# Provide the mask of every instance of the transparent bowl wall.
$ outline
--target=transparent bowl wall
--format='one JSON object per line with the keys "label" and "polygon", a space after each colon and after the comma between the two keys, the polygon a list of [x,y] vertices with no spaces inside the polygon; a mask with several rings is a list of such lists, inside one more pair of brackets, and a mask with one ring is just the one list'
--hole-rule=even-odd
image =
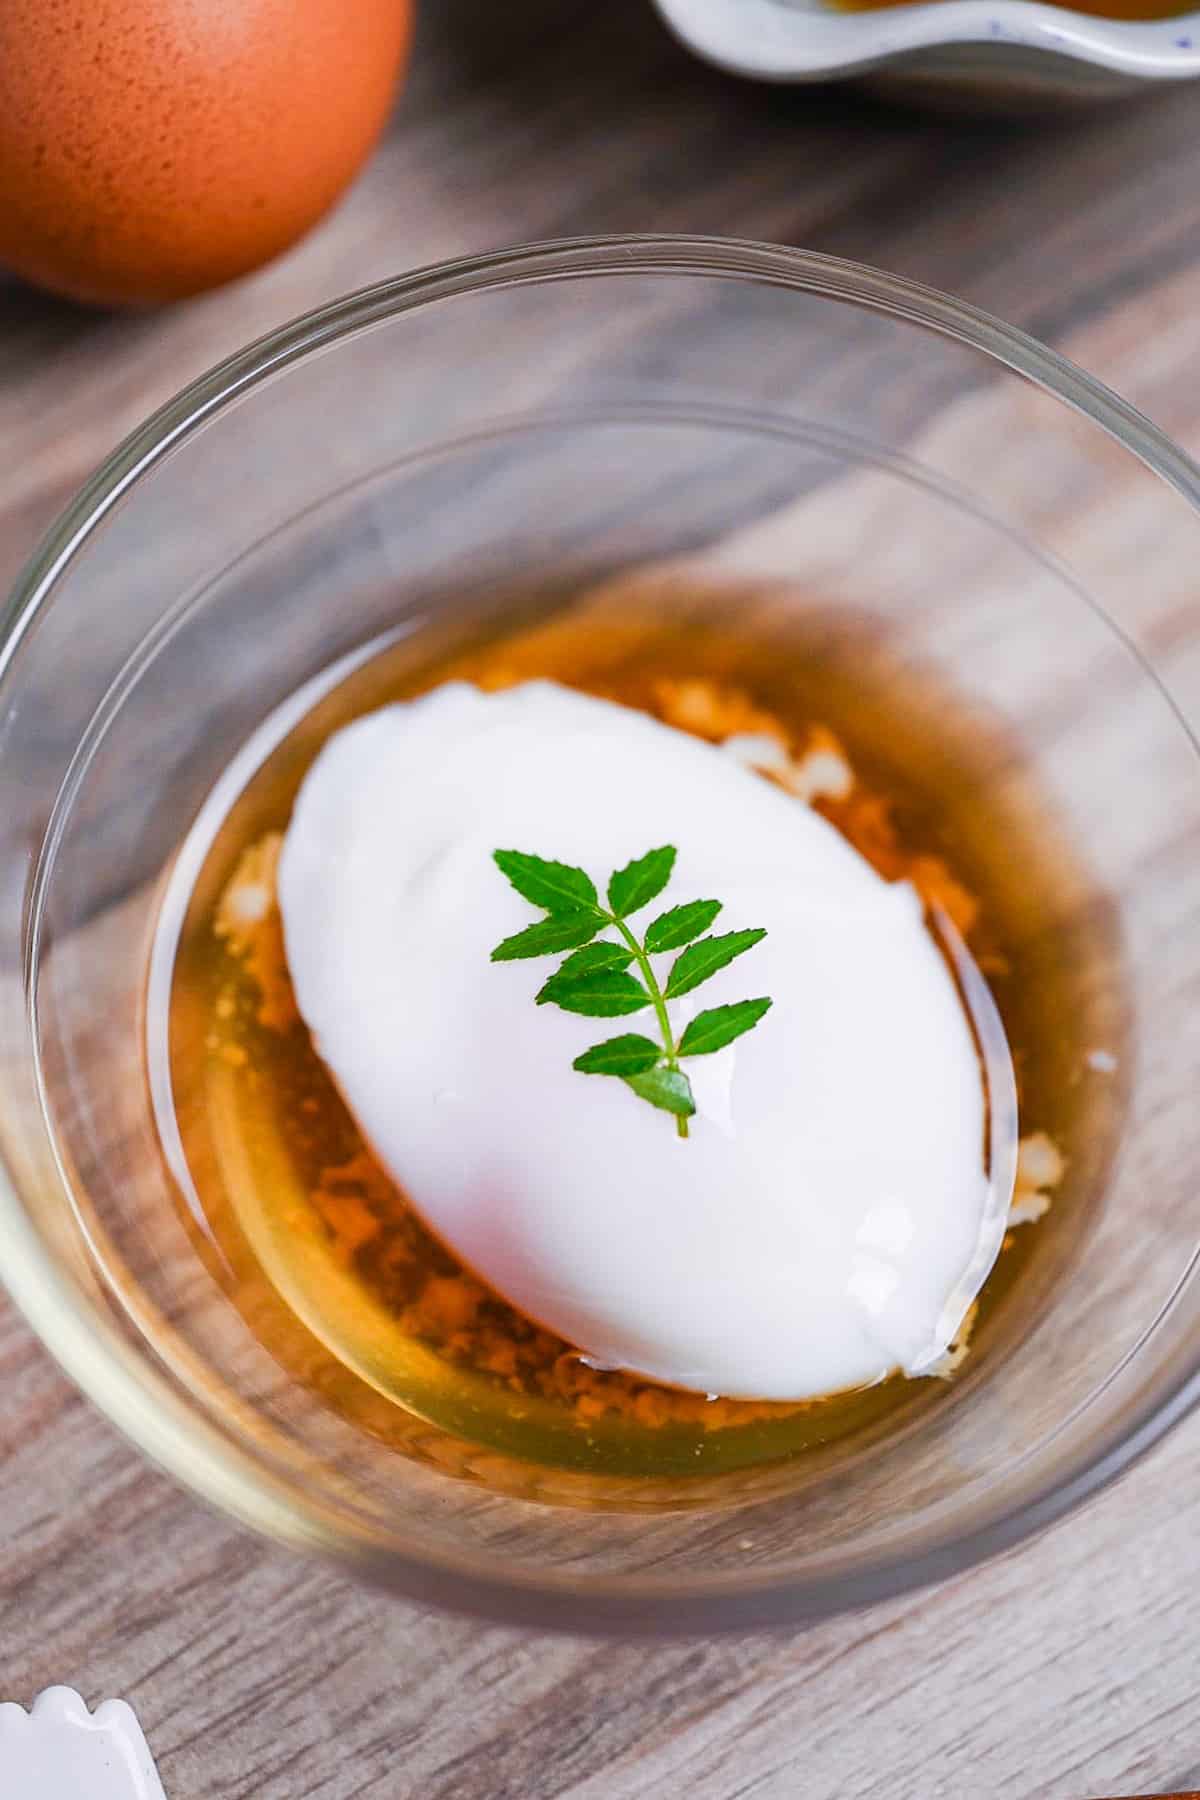
{"label": "transparent bowl wall", "polygon": [[[514,1621],[622,1631],[733,1627],[818,1616],[945,1574],[1043,1524],[1116,1471],[1190,1402],[1196,1377],[1197,1035],[1186,1021],[1200,971],[1196,916],[1200,775],[1188,730],[1137,651],[1144,625],[1187,603],[1200,552],[1193,469],[1143,421],[1062,361],[967,309],[872,272],[792,252],[719,243],[633,240],[531,250],[427,272],[352,297],[254,347],[183,394],[112,458],[35,558],[6,617],[0,690],[1,1260],[10,1291],[71,1375],[150,1456],[232,1513],[287,1542],[326,1550],[401,1592]],[[505,598],[621,579],[652,604],[663,576],[728,596],[751,590],[854,615],[895,664],[945,682],[1032,774],[1110,914],[1128,1020],[1120,1077],[1120,1148],[1026,1326],[957,1404],[820,1478],[734,1484],[646,1509],[633,1485],[582,1511],[550,1473],[529,1472],[526,1492],[493,1492],[487,1454],[428,1429],[401,1456],[282,1372],[196,1254],[163,1170],[143,1076],[140,1004],[157,898],[179,841],[234,750],[298,685],[390,629],[490,618]]]}

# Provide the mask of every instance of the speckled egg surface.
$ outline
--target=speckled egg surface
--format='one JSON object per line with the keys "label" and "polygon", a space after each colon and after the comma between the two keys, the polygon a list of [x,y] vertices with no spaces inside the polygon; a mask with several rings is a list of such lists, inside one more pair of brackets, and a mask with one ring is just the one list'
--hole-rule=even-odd
{"label": "speckled egg surface", "polygon": [[212,287],[248,271],[288,247],[329,208],[356,172],[383,127],[410,39],[411,0],[4,0],[0,7],[0,262],[23,277],[75,298],[108,304],[160,302]]}

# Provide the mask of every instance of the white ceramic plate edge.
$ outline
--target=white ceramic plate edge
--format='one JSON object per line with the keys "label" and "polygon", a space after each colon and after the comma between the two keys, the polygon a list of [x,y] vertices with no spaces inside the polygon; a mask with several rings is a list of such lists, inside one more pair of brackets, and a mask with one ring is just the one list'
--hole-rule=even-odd
{"label": "white ceramic plate edge", "polygon": [[29,1712],[13,1701],[0,1705],[0,1796],[5,1800],[165,1800],[163,1789],[136,1714],[124,1700],[108,1699],[91,1712],[75,1690],[60,1685],[41,1691]]}
{"label": "white ceramic plate edge", "polygon": [[820,5],[793,5],[784,0],[654,0],[665,21],[687,46],[709,61],[732,72],[778,81],[818,80],[863,72],[912,53],[964,44],[1042,52],[1109,70],[1137,81],[1178,80],[1200,77],[1200,12],[1146,22],[1115,21],[1076,13],[1036,0],[938,0],[933,4],[911,4],[864,13],[836,13]]}

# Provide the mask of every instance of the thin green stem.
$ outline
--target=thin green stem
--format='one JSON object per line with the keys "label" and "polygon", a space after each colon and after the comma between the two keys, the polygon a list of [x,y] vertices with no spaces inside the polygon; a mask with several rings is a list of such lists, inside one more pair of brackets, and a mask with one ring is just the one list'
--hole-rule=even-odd
{"label": "thin green stem", "polygon": [[635,936],[622,919],[614,919],[617,928],[634,957],[654,1005],[669,1065],[673,1069],[678,1067],[676,1048],[666,1004],[648,956]]}
{"label": "thin green stem", "polygon": [[[676,1045],[665,1000],[648,956],[641,944],[622,919],[609,915],[634,957],[655,1009],[669,1069],[678,1071],[679,1065]],[[677,1135],[685,1140],[689,1135],[688,1120],[682,1115],[676,1115]]]}

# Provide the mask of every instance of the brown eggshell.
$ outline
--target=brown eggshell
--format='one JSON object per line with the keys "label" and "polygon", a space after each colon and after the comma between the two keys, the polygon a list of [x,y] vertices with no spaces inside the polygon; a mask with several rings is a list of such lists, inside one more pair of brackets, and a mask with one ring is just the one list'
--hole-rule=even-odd
{"label": "brown eggshell", "polygon": [[151,303],[174,299],[220,284],[261,264],[294,242],[329,208],[357,171],[384,125],[410,40],[412,0],[0,0],[0,263],[34,282],[78,299],[101,303]]}

